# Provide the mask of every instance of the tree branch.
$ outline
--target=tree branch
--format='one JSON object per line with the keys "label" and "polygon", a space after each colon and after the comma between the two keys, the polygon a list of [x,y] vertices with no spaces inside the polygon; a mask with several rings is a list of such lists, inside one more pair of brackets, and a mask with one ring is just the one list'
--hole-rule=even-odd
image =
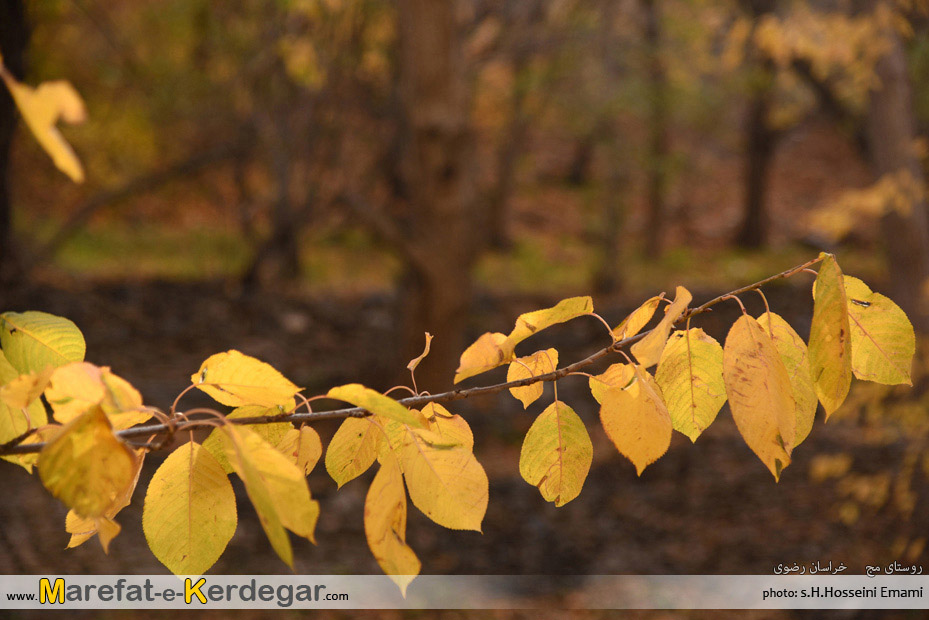
{"label": "tree branch", "polygon": [[[545,374],[492,385],[457,389],[437,394],[409,397],[397,401],[408,407],[417,407],[432,403],[452,402],[477,396],[495,394],[511,388],[521,387],[540,382],[554,381],[591,365],[648,335],[653,330],[649,330],[616,342],[583,359]],[[314,422],[352,417],[366,417],[373,414],[360,407],[351,407],[317,412],[307,412],[229,419],[229,423],[246,425],[291,422]],[[704,313],[727,298],[759,289],[768,283],[792,276],[823,260],[821,256],[795,267],[717,297],[683,313],[674,324],[679,324],[696,315]],[[172,428],[165,424],[154,424],[138,426],[115,433],[121,439],[156,436],[171,432],[175,434],[185,431],[215,428],[215,418],[207,420],[178,421]],[[24,445],[0,445],[0,456],[39,452],[47,444],[37,443]],[[155,445],[159,448],[166,447],[169,442]]]}

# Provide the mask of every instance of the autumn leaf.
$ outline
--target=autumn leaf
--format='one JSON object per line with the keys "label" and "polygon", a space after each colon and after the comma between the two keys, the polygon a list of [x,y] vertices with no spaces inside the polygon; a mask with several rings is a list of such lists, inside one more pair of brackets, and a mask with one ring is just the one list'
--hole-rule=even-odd
{"label": "autumn leaf", "polygon": [[369,547],[382,570],[398,585],[405,596],[408,585],[420,572],[421,564],[413,551],[406,543],[407,504],[402,475],[396,458],[390,455],[382,463],[370,486],[365,500],[364,517],[364,528]]}
{"label": "autumn leaf", "polygon": [[377,456],[377,444],[381,432],[371,419],[364,418],[347,417],[342,423],[327,447],[325,459],[325,466],[327,471],[340,488],[345,484],[366,471],[374,462]]}
{"label": "autumn leaf", "polygon": [[514,329],[507,338],[511,348],[536,333],[554,325],[569,321],[580,316],[591,314],[593,310],[592,298],[588,296],[564,299],[553,307],[523,314],[518,317]]}
{"label": "autumn leaf", "polygon": [[296,386],[270,365],[235,350],[225,352],[216,354],[204,361],[197,373],[191,375],[191,380],[195,386],[222,404],[233,407],[248,405],[261,405],[265,407],[272,407],[289,403],[302,388]]}
{"label": "autumn leaf", "polygon": [[850,329],[846,297],[842,273],[833,256],[827,254],[821,265],[814,287],[814,308],[809,341],[809,350],[811,374],[819,401],[823,404],[827,419],[844,401],[849,391],[852,375],[851,364]]}
{"label": "autumn leaf", "polygon": [[653,297],[644,302],[641,306],[628,315],[617,327],[612,330],[612,334],[614,341],[620,341],[637,335],[641,330],[651,319],[660,303],[664,298],[664,294]]}
{"label": "autumn leaf", "polygon": [[513,345],[504,334],[487,332],[480,337],[462,353],[454,379],[455,385],[463,380],[493,369],[512,360],[513,356]]}
{"label": "autumn leaf", "polygon": [[423,359],[429,354],[433,337],[429,332],[425,332],[425,346],[423,351],[420,355],[409,362],[407,366],[407,369],[414,372]]}
{"label": "autumn leaf", "polygon": [[611,387],[604,392],[603,401],[600,411],[600,419],[606,433],[621,454],[631,461],[636,468],[637,475],[641,476],[645,468],[666,453],[670,445],[672,430],[671,418],[661,396],[659,388],[652,377],[643,369],[632,367],[636,381],[626,389]]}
{"label": "autumn leaf", "polygon": [[175,449],[159,467],[152,478],[145,497],[142,521],[143,531],[152,553],[173,573],[179,575],[199,575],[205,573],[221,556],[237,528],[237,515],[234,491],[226,474],[211,454],[196,442],[188,442]]}
{"label": "autumn leaf", "polygon": [[872,292],[870,288],[857,277],[843,276],[851,336],[851,367],[854,375],[860,379],[890,385],[901,384],[912,385],[911,368],[916,346],[914,330],[906,315],[893,301],[881,294]]}
{"label": "autumn leaf", "polygon": [[592,463],[593,447],[584,423],[569,406],[560,401],[555,401],[538,416],[525,436],[520,455],[519,467],[521,476],[531,485],[538,487],[543,498],[561,507],[579,495]]}
{"label": "autumn leaf", "polygon": [[429,430],[441,437],[444,442],[454,445],[459,445],[469,451],[473,449],[474,441],[473,434],[466,420],[459,415],[450,413],[445,407],[436,403],[429,403],[423,408],[422,413],[427,420]]}
{"label": "autumn leaf", "polygon": [[724,380],[732,414],[738,429],[744,440],[778,480],[783,469],[789,465],[796,435],[796,405],[791,394],[791,386],[787,370],[774,343],[756,320],[743,314],[730,329],[724,348]]}
{"label": "autumn leaf", "polygon": [[365,409],[374,414],[406,424],[418,427],[423,427],[423,422],[406,407],[395,400],[376,391],[358,384],[349,384],[330,389],[327,395],[328,398],[344,401]]}
{"label": "autumn leaf", "polygon": [[[519,358],[510,363],[507,375],[507,382],[516,381],[552,372],[557,369],[558,361],[558,351],[552,348],[547,350],[538,351],[529,356]],[[510,393],[523,404],[525,409],[543,394],[543,385],[541,381],[526,386],[510,388]]]}
{"label": "autumn leaf", "polygon": [[663,352],[656,371],[655,379],[664,398],[674,429],[689,437],[693,443],[701,433],[712,424],[727,398],[723,378],[723,350],[717,341],[697,327],[686,331],[675,331],[671,336]]}
{"label": "autumn leaf", "polygon": [[56,166],[78,184],[84,180],[84,173],[80,162],[73,150],[55,126],[59,119],[71,124],[82,123],[86,118],[86,112],[83,101],[71,84],[65,81],[56,81],[44,82],[34,89],[17,81],[11,73],[4,67],[0,57],[0,76],[6,84],[25,122],[41,146],[51,157]]}
{"label": "autumn leaf", "polygon": [[617,363],[610,366],[607,370],[600,374],[591,377],[588,381],[590,390],[592,395],[598,403],[602,405],[606,392],[612,387],[624,388],[628,386],[635,376],[634,367],[630,364]]}
{"label": "autumn leaf", "polygon": [[0,346],[10,364],[21,374],[42,371],[48,366],[58,367],[69,363],[83,360],[86,348],[83,336],[75,324],[68,319],[37,311],[31,311],[23,313],[7,312],[0,316]]}
{"label": "autumn leaf", "polygon": [[[227,420],[276,415],[292,409],[296,403],[292,400],[284,406],[266,407],[259,405],[248,405],[236,408],[225,416]],[[211,431],[210,435],[203,441],[202,447],[209,451],[227,474],[232,473],[233,468],[227,457],[221,429],[217,428]],[[274,446],[278,445],[289,431],[294,429],[289,422],[274,423],[250,425],[250,430],[258,435],[268,443]]]}
{"label": "autumn leaf", "polygon": [[309,475],[315,467],[322,455],[322,445],[321,440],[317,432],[309,426],[303,426],[298,429],[290,428],[275,446],[277,450],[290,460],[292,460],[305,475]]}
{"label": "autumn leaf", "polygon": [[120,494],[132,483],[135,471],[135,455],[127,446],[117,439],[105,414],[99,407],[94,407],[61,428],[40,453],[37,463],[40,479],[48,491],[83,517],[102,517]]}
{"label": "autumn leaf", "polygon": [[244,484],[249,498],[257,513],[262,526],[276,553],[289,566],[293,569],[293,554],[291,544],[285,528],[315,543],[314,532],[319,513],[319,503],[311,499],[304,472],[255,433],[246,428],[227,424],[222,427],[224,444],[229,461]]}
{"label": "autumn leaf", "polygon": [[56,420],[65,424],[93,406],[99,405],[107,415],[115,430],[121,430],[148,420],[152,417],[151,413],[143,409],[141,395],[131,384],[111,372],[108,367],[99,367],[86,362],[74,362],[55,369],[51,376],[50,384],[45,392],[45,396],[52,408]]}
{"label": "autumn leaf", "polygon": [[665,308],[665,314],[657,326],[639,341],[632,345],[631,351],[643,368],[647,368],[658,363],[673,325],[684,312],[692,299],[690,292],[682,286],[677,286],[674,302]]}
{"label": "autumn leaf", "polygon": [[764,313],[757,320],[763,332],[770,336],[788,373],[793,398],[796,405],[796,424],[794,448],[803,442],[812,430],[818,401],[810,372],[808,348],[805,342],[782,317],[774,313]]}

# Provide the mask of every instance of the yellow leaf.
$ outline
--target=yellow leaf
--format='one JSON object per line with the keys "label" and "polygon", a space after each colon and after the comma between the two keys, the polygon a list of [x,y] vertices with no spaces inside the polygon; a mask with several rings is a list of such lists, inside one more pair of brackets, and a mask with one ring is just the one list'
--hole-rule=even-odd
{"label": "yellow leaf", "polygon": [[319,513],[319,503],[311,499],[304,472],[258,435],[246,428],[223,425],[227,456],[234,469],[245,485],[246,491],[258,515],[263,528],[277,554],[289,566],[293,568],[292,548],[285,528],[315,543],[314,532]]}
{"label": "yellow leaf", "polygon": [[[286,412],[293,408],[295,403],[292,399],[289,404],[283,406],[267,407],[256,405],[240,406],[225,416],[228,419],[236,419],[276,415]],[[202,442],[202,447],[209,451],[227,474],[232,473],[233,469],[226,455],[221,429],[217,428],[211,431],[210,435]],[[289,431],[294,429],[289,422],[250,425],[252,431],[260,436],[271,445],[278,445]]]}
{"label": "yellow leaf", "polygon": [[405,542],[407,512],[406,495],[400,469],[396,459],[390,455],[381,465],[367,493],[364,512],[364,523],[366,538],[371,551],[382,570],[398,585],[405,596],[408,585],[419,573],[421,565],[413,550]]}
{"label": "yellow leaf", "polygon": [[[507,375],[507,383],[553,372],[557,369],[558,361],[558,351],[550,347],[550,349],[536,352],[529,356],[519,358],[510,363]],[[543,394],[543,382],[538,382],[522,387],[509,388],[510,393],[523,404],[525,409]]]}
{"label": "yellow leaf", "polygon": [[120,532],[121,528],[114,518],[122,509],[129,505],[140,475],[145,455],[145,450],[136,450],[135,472],[132,483],[126,487],[107,509],[103,517],[89,518],[79,516],[73,509],[69,511],[66,517],[66,531],[72,535],[67,548],[76,547],[95,535],[99,533],[99,540],[105,553],[108,553],[109,544]]}
{"label": "yellow leaf", "polygon": [[21,374],[44,370],[48,366],[58,367],[73,362],[83,360],[86,347],[83,336],[74,323],[67,319],[38,311],[31,311],[23,313],[8,312],[0,315],[0,345],[8,361]]}
{"label": "yellow leaf", "polygon": [[520,473],[529,484],[538,487],[543,498],[560,507],[575,498],[580,492],[592,463],[593,447],[584,423],[570,407],[560,401],[555,401],[538,416],[527,433],[522,446],[519,463]]}
{"label": "yellow leaf", "polygon": [[564,299],[553,307],[523,314],[518,317],[514,329],[508,337],[510,349],[532,335],[553,325],[562,323],[581,316],[593,313],[592,297],[587,296]]}
{"label": "yellow leaf", "polygon": [[639,477],[647,466],[654,462],[666,453],[670,445],[672,430],[672,420],[660,394],[660,389],[653,378],[645,371],[633,366],[636,381],[625,389],[614,387],[606,389],[600,411],[600,418],[605,431],[620,453],[634,464]]}
{"label": "yellow leaf", "polygon": [[483,468],[475,458],[471,451],[460,446],[449,447],[445,444],[438,444],[443,439],[430,431],[408,427],[397,453],[413,504],[436,523],[450,529],[463,529],[479,531],[488,503],[489,482]]}
{"label": "yellow leaf", "polygon": [[822,263],[815,283],[814,308],[810,333],[809,350],[811,374],[819,400],[823,405],[827,419],[844,401],[849,391],[852,374],[851,367],[850,328],[842,273],[833,256],[827,255]]}
{"label": "yellow leaf", "polygon": [[44,82],[34,89],[18,82],[0,63],[0,76],[4,80],[26,123],[43,149],[49,154],[57,167],[74,181],[80,183],[84,178],[83,168],[73,150],[55,126],[59,119],[71,124],[80,123],[86,119],[86,113],[82,99],[70,83],[63,81]]}
{"label": "yellow leaf", "polygon": [[198,372],[191,376],[191,380],[197,387],[222,404],[233,407],[248,405],[260,405],[267,407],[286,404],[302,389],[292,383],[270,365],[235,350],[231,350],[224,353],[215,354],[203,362]]}
{"label": "yellow leaf", "polygon": [[855,376],[861,379],[889,385],[900,384],[912,385],[911,376],[912,361],[915,353],[915,332],[905,313],[893,301],[881,294],[872,292],[866,284],[857,278],[844,275],[844,281],[851,334],[851,366]]}
{"label": "yellow leaf", "polygon": [[639,333],[644,326],[650,321],[660,303],[664,298],[664,294],[652,297],[645,302],[638,308],[628,315],[617,327],[612,330],[612,334],[615,341],[620,341],[634,336]]}
{"label": "yellow leaf", "polygon": [[374,462],[377,456],[377,450],[378,440],[381,432],[371,419],[349,417],[344,420],[330,442],[326,450],[325,465],[327,471],[339,487],[352,480],[366,471]]}
{"label": "yellow leaf", "polygon": [[28,408],[43,392],[53,371],[52,367],[47,367],[42,371],[38,371],[18,376],[0,387],[0,402],[12,409],[17,410]]}
{"label": "yellow leaf", "polygon": [[428,355],[430,351],[431,343],[433,336],[429,332],[425,332],[425,345],[423,353],[409,362],[407,366],[408,370],[412,372],[416,369],[423,359]]}
{"label": "yellow leaf", "polygon": [[453,415],[441,405],[434,403],[429,403],[423,408],[422,412],[427,419],[429,430],[441,437],[445,442],[455,445],[459,445],[468,450],[473,450],[474,440],[472,432],[467,422],[459,415]]}
{"label": "yellow leaf", "polygon": [[724,379],[733,417],[744,440],[778,480],[783,469],[789,465],[796,435],[796,405],[792,396],[788,373],[774,343],[755,319],[743,314],[730,329],[724,348]]}
{"label": "yellow leaf", "polygon": [[686,309],[692,299],[690,292],[682,286],[677,286],[674,302],[665,308],[665,314],[657,326],[641,340],[632,345],[631,351],[641,365],[646,369],[658,363],[673,325]]}
{"label": "yellow leaf", "polygon": [[774,313],[764,313],[757,319],[762,331],[771,337],[789,376],[792,395],[796,405],[796,422],[794,448],[804,441],[812,429],[818,404],[818,400],[810,373],[808,349],[804,341],[783,318]]}
{"label": "yellow leaf", "polygon": [[635,376],[633,365],[618,363],[610,366],[604,373],[594,376],[589,379],[589,386],[592,395],[598,403],[602,405],[607,391],[610,387],[626,388]]}
{"label": "yellow leaf", "polygon": [[414,414],[406,407],[395,400],[376,391],[358,384],[349,384],[330,389],[327,395],[328,398],[344,401],[365,409],[374,414],[406,424],[418,427],[425,427],[421,417]]}
{"label": "yellow leaf", "polygon": [[712,424],[727,398],[723,378],[723,350],[717,341],[697,327],[686,331],[675,331],[671,336],[663,352],[656,371],[655,380],[660,388],[673,424],[673,428],[687,436],[694,442],[701,433]]}
{"label": "yellow leaf", "polygon": [[55,369],[45,395],[54,412],[55,419],[62,423],[66,423],[80,415],[92,406],[99,405],[107,415],[115,430],[121,430],[150,419],[151,413],[142,409],[142,397],[135,388],[125,380],[111,373],[109,367],[99,367],[86,362],[75,362]]}
{"label": "yellow leaf", "polygon": [[172,573],[179,575],[202,575],[219,559],[236,530],[237,516],[234,491],[227,476],[211,454],[196,442],[188,442],[175,449],[159,467],[150,481],[144,503],[142,522],[145,537],[152,552]]}
{"label": "yellow leaf", "polygon": [[136,457],[128,447],[117,439],[105,414],[99,407],[94,407],[61,428],[40,453],[37,464],[41,481],[48,491],[82,516],[89,517],[101,517],[115,500],[133,481]]}
{"label": "yellow leaf", "polygon": [[298,429],[291,428],[276,445],[276,449],[295,464],[305,475],[309,475],[316,465],[322,454],[322,447],[321,440],[317,432],[309,426],[303,426]]}
{"label": "yellow leaf", "polygon": [[513,359],[513,345],[503,333],[489,333],[484,334],[463,352],[454,379],[455,385],[463,380],[490,370],[510,361]]}

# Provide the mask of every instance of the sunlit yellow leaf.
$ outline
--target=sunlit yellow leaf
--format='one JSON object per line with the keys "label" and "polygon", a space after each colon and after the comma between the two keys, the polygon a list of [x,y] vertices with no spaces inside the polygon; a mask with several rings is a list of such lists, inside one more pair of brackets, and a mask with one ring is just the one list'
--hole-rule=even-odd
{"label": "sunlit yellow leaf", "polygon": [[429,355],[431,344],[433,337],[429,332],[425,332],[425,344],[424,351],[417,357],[412,360],[408,363],[407,367],[411,372],[415,370],[424,358]]}
{"label": "sunlit yellow leaf", "polygon": [[138,482],[145,456],[144,450],[136,450],[135,472],[132,483],[125,488],[105,512],[104,516],[93,518],[81,517],[73,509],[69,511],[66,517],[66,531],[72,535],[67,548],[76,547],[95,535],[99,534],[98,539],[105,553],[108,553],[109,543],[121,532],[121,526],[113,519],[124,508],[129,505]]}
{"label": "sunlit yellow leaf", "polygon": [[435,433],[448,443],[461,446],[467,450],[473,450],[474,440],[469,424],[459,415],[453,415],[441,405],[434,403],[429,403],[423,408],[422,412],[427,419],[429,430]]}
{"label": "sunlit yellow leaf", "polygon": [[92,406],[99,405],[107,415],[115,430],[121,430],[151,419],[151,413],[143,409],[141,395],[131,384],[111,372],[108,367],[99,367],[86,362],[74,362],[55,369],[45,395],[54,412],[55,419],[62,423],[66,423],[80,415]]}
{"label": "sunlit yellow leaf", "polygon": [[819,400],[823,405],[827,419],[844,401],[849,391],[852,374],[851,365],[850,328],[842,273],[833,256],[827,255],[821,265],[815,284],[814,310],[810,333],[809,350],[811,374]]}
{"label": "sunlit yellow leaf", "polygon": [[302,388],[296,386],[270,365],[235,350],[231,350],[224,353],[215,354],[203,362],[198,372],[191,376],[191,380],[197,387],[222,404],[233,407],[248,405],[261,405],[265,407],[288,404]]}
{"label": "sunlit yellow leaf", "polygon": [[[270,408],[259,405],[249,405],[236,408],[225,417],[228,419],[236,419],[277,415],[285,412],[295,407],[292,399],[287,405],[271,407]],[[227,474],[232,473],[233,469],[226,455],[221,429],[214,429],[202,443],[202,447],[209,451]],[[250,425],[250,430],[260,436],[271,445],[278,445],[289,431],[294,429],[289,422]]]}
{"label": "sunlit yellow leaf", "polygon": [[912,361],[915,353],[915,332],[905,313],[891,300],[883,295],[874,292],[860,279],[844,275],[844,281],[851,334],[851,366],[855,376],[861,379],[884,384],[903,384],[912,385],[911,376]]}
{"label": "sunlit yellow leaf", "polygon": [[488,332],[483,335],[462,353],[459,365],[454,378],[456,384],[463,380],[490,370],[510,361],[513,359],[513,344],[503,333],[492,333]]}
{"label": "sunlit yellow leaf", "polygon": [[551,326],[562,323],[581,316],[591,314],[593,310],[592,298],[588,296],[564,299],[553,307],[523,314],[518,317],[513,331],[508,337],[509,343],[513,346],[534,334]]}
{"label": "sunlit yellow leaf", "polygon": [[61,428],[40,453],[37,463],[40,479],[48,491],[82,516],[89,517],[102,517],[116,499],[134,481],[136,457],[128,447],[116,438],[104,412],[98,407],[94,407]]}
{"label": "sunlit yellow leaf", "polygon": [[317,432],[309,426],[303,426],[298,429],[291,428],[276,445],[276,449],[293,462],[308,476],[314,468],[322,455],[322,445],[321,440]]}
{"label": "sunlit yellow leaf", "polygon": [[327,395],[328,398],[344,401],[365,409],[371,413],[409,425],[419,427],[424,427],[423,420],[397,401],[376,391],[358,384],[349,384],[330,389]]}
{"label": "sunlit yellow leaf", "polygon": [[674,302],[665,308],[665,315],[654,329],[639,341],[632,345],[631,352],[645,369],[658,363],[673,325],[687,308],[692,298],[691,294],[685,287],[677,286]]}
{"label": "sunlit yellow leaf", "polygon": [[650,321],[662,299],[664,299],[664,294],[653,297],[644,302],[641,306],[628,315],[617,327],[612,330],[612,334],[615,341],[618,341],[633,337],[640,332],[643,327]]}
{"label": "sunlit yellow leaf", "polygon": [[604,372],[589,379],[589,387],[595,400],[602,405],[604,400],[606,391],[611,387],[626,388],[633,379],[635,375],[633,366],[630,364],[617,363],[612,365]]}
{"label": "sunlit yellow leaf", "polygon": [[488,503],[489,482],[485,472],[468,448],[439,443],[443,438],[430,431],[408,427],[397,453],[413,504],[435,522],[450,529],[465,529],[479,531]]}
{"label": "sunlit yellow leaf", "polygon": [[371,419],[349,417],[344,420],[330,442],[326,450],[325,465],[327,471],[339,487],[352,480],[366,471],[374,462],[377,456],[377,450],[378,440],[381,432]]}
{"label": "sunlit yellow leaf", "polygon": [[559,507],[574,499],[580,492],[591,466],[593,450],[591,441],[583,422],[569,406],[556,400],[538,416],[527,433],[522,446],[519,465],[521,475],[529,484],[538,487],[543,498]]}
{"label": "sunlit yellow leaf", "polygon": [[80,183],[84,178],[83,168],[73,150],[55,126],[59,119],[72,124],[83,122],[86,118],[86,112],[82,99],[74,88],[67,81],[56,81],[44,82],[34,89],[19,82],[0,63],[0,75],[6,84],[24,120],[41,146],[51,157],[56,166],[74,181]]}
{"label": "sunlit yellow leaf", "polygon": [[38,311],[30,311],[22,313],[8,312],[0,315],[0,345],[8,361],[20,374],[24,374],[43,370],[48,366],[58,367],[73,362],[83,360],[86,347],[83,336],[74,323],[67,319]]}
{"label": "sunlit yellow leaf", "polygon": [[686,331],[676,331],[671,335],[663,352],[656,371],[655,378],[668,409],[674,429],[686,435],[693,441],[713,422],[726,399],[726,394],[723,378],[723,350],[717,341],[697,327]]}
{"label": "sunlit yellow leaf", "polygon": [[724,378],[731,411],[739,432],[749,446],[778,480],[783,469],[789,465],[796,435],[796,405],[793,398],[788,373],[774,343],[755,319],[743,314],[730,329],[724,348]]}
{"label": "sunlit yellow leaf", "polygon": [[249,429],[232,425],[223,425],[227,456],[234,469],[245,485],[246,491],[258,515],[263,528],[277,554],[288,566],[293,567],[293,557],[291,544],[285,528],[315,543],[314,532],[319,513],[319,504],[311,498],[304,471]]}
{"label": "sunlit yellow leaf", "polygon": [[144,534],[153,553],[172,573],[180,575],[199,575],[204,573],[219,559],[236,530],[237,515],[234,491],[227,476],[211,454],[196,442],[188,442],[175,449],[160,466],[152,478],[145,497],[142,522]]}
{"label": "sunlit yellow leaf", "polygon": [[633,367],[635,382],[625,389],[611,387],[605,391],[600,412],[600,418],[607,435],[620,453],[632,462],[640,476],[646,467],[666,453],[670,445],[672,430],[672,421],[655,380],[643,369]]}
{"label": "sunlit yellow leaf", "polygon": [[382,463],[367,493],[364,512],[364,523],[366,538],[373,555],[381,568],[400,588],[404,595],[409,584],[419,573],[421,565],[415,554],[405,541],[407,512],[406,495],[400,468],[395,457],[389,456]]}
{"label": "sunlit yellow leaf", "polygon": [[796,405],[796,424],[794,448],[803,442],[809,434],[813,426],[818,400],[810,373],[808,349],[806,344],[802,339],[784,319],[775,313],[764,313],[757,320],[763,332],[771,336],[776,348],[787,371],[790,380],[791,392]]}
{"label": "sunlit yellow leaf", "polygon": [[[529,356],[519,358],[510,363],[507,375],[507,383],[553,372],[557,369],[558,361],[558,351],[550,347],[550,349],[536,352]],[[509,388],[510,393],[523,404],[525,409],[543,394],[543,382],[538,382],[522,387]]]}

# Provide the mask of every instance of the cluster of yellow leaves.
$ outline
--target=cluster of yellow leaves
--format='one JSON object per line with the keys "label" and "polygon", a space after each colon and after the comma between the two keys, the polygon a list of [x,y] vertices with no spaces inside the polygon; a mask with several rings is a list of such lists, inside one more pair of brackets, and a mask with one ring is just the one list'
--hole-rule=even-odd
{"label": "cluster of yellow leaves", "polygon": [[[99,532],[104,551],[120,529],[114,518],[129,502],[136,485],[143,460],[143,453],[129,448],[113,432],[148,420],[151,416],[135,388],[106,368],[84,362],[85,342],[78,328],[69,320],[41,312],[7,313],[0,317],[0,444],[32,432],[23,444],[45,442],[46,446],[37,454],[3,457],[31,471],[35,465],[43,485],[70,508],[66,521],[66,530],[73,535],[69,546],[77,546]],[[49,405],[55,423],[51,423],[42,396]]]}
{"label": "cluster of yellow leaves", "polygon": [[[619,452],[632,462],[639,475],[668,450],[675,429],[694,441],[710,426],[727,400],[738,429],[749,446],[777,479],[791,460],[792,450],[810,434],[818,404],[822,403],[827,419],[845,400],[853,373],[857,378],[888,384],[910,383],[910,365],[916,348],[913,329],[902,310],[884,296],[874,293],[857,278],[843,276],[833,257],[825,254],[814,289],[815,304],[809,346],[783,318],[769,311],[756,318],[744,314],[730,329],[724,347],[698,327],[672,331],[673,325],[683,317],[692,298],[687,290],[680,286],[657,325],[632,345],[631,352],[638,363],[617,363],[589,379],[590,392],[599,404],[602,427]],[[557,399],[538,416],[525,437],[520,458],[520,472],[526,481],[538,487],[544,499],[560,506],[579,495],[592,461],[592,444],[585,426],[573,409]],[[556,371],[558,352],[552,348],[510,361],[508,383],[535,377],[536,382],[509,389],[526,408],[543,394],[539,377]],[[487,360],[507,359],[500,344],[492,356],[487,346],[491,337],[503,343],[512,342],[512,336],[486,334],[463,354],[459,373],[488,368]],[[664,296],[651,297],[612,331],[613,343],[636,336],[650,322]],[[525,316],[548,317],[563,304]],[[657,364],[654,376],[646,369]]]}
{"label": "cluster of yellow leaves", "polygon": [[343,421],[326,450],[325,465],[328,472],[340,487],[364,473],[377,461],[379,468],[366,497],[364,518],[367,541],[377,562],[404,592],[420,569],[420,562],[406,542],[407,493],[415,506],[436,523],[451,529],[479,531],[487,508],[489,484],[486,473],[473,455],[473,436],[466,421],[438,404],[429,403],[421,411],[407,408],[393,399],[356,384],[330,389],[329,396],[364,408],[373,415],[363,418],[350,417]]}

